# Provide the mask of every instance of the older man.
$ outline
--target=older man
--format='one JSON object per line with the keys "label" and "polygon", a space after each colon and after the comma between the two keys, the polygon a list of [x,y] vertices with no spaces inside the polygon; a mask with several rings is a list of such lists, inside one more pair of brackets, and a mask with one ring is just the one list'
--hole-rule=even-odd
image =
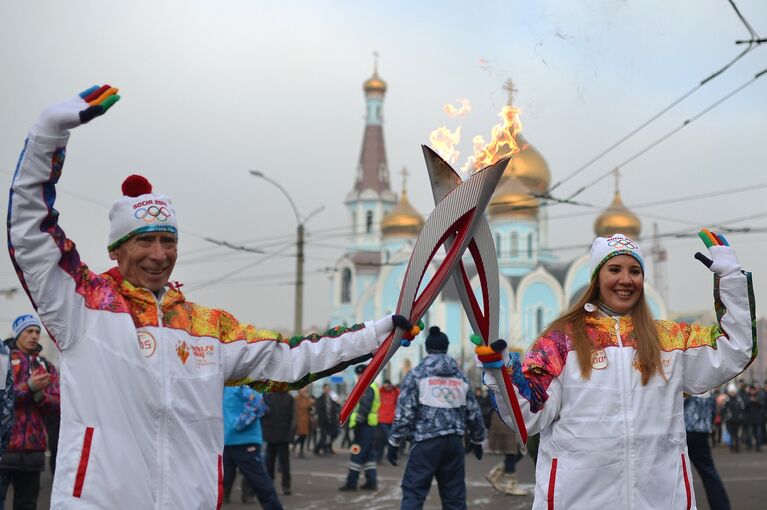
{"label": "older man", "polygon": [[131,177],[123,185],[124,196],[111,207],[108,251],[117,266],[102,274],[93,273],[81,260],[74,244],[62,232],[54,206],[55,187],[61,175],[69,130],[106,112],[119,99],[116,89],[106,86],[93,88],[45,110],[31,130],[14,175],[9,204],[8,234],[10,253],[23,284],[46,327],[61,350],[62,417],[58,458],[51,508],[174,509],[208,509],[220,507],[222,500],[222,453],[223,449],[222,398],[224,383],[249,384],[261,390],[297,388],[369,357],[393,329],[392,317],[308,336],[283,339],[277,334],[240,323],[229,313],[189,303],[176,285],[167,283],[176,261],[178,237],[176,212],[170,197],[154,192],[145,178]]}

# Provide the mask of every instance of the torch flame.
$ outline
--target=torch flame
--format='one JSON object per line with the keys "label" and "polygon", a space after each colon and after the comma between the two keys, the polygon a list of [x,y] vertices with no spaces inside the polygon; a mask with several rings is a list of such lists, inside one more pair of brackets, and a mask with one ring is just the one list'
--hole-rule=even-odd
{"label": "torch flame", "polygon": [[491,139],[489,143],[485,144],[481,136],[474,137],[474,154],[469,160],[467,167],[471,166],[475,171],[492,164],[503,157],[517,153],[521,150],[516,140],[516,138],[522,130],[522,126],[519,116],[520,108],[508,105],[504,105],[499,115],[503,121],[493,127],[491,133]]}
{"label": "torch flame", "polygon": [[443,126],[438,128],[431,132],[429,138],[432,148],[446,161],[452,165],[457,161],[460,154],[456,147],[460,140],[460,126],[452,133],[447,127]]}
{"label": "torch flame", "polygon": [[467,99],[459,99],[457,100],[460,104],[461,107],[457,108],[451,104],[447,104],[443,106],[443,111],[447,114],[449,118],[453,118],[462,117],[471,112],[471,105]]}

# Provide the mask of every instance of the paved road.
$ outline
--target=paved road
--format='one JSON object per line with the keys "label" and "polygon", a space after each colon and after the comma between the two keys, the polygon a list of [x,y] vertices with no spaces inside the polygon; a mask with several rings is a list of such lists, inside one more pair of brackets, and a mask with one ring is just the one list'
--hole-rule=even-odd
{"label": "paved road", "polygon": [[[328,457],[316,457],[312,455],[305,459],[291,459],[293,482],[293,495],[280,497],[287,510],[387,510],[399,508],[400,493],[399,484],[403,469],[402,465],[395,467],[383,463],[379,469],[379,491],[373,494],[365,492],[341,493],[336,489],[344,480],[348,455],[340,454]],[[761,510],[767,508],[767,492],[763,488],[767,482],[767,453],[749,453],[731,454],[726,448],[717,448],[715,452],[715,461],[729,493],[733,510]],[[483,476],[502,459],[498,455],[487,455],[479,462],[472,456],[466,457],[467,473],[467,503],[469,509],[488,510],[526,510],[531,508],[532,500],[530,496],[513,497],[497,494]],[[533,463],[526,457],[519,465],[518,474],[524,485],[531,493],[534,481]],[[224,506],[224,510],[242,510],[260,508],[260,505],[244,505],[239,502],[238,482],[232,495],[232,503]],[[38,508],[49,508],[50,477],[47,472],[42,479],[42,492]],[[699,510],[710,510],[705,500],[705,494],[696,473],[695,478],[695,489]],[[437,510],[441,508],[437,489],[433,487],[424,510]]]}

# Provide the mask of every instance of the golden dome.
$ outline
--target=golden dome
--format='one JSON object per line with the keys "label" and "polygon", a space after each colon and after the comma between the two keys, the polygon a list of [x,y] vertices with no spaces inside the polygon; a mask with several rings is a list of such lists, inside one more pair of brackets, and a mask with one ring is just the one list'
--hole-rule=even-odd
{"label": "golden dome", "polygon": [[513,155],[504,172],[504,177],[513,175],[520,179],[533,193],[540,194],[545,194],[549,187],[551,179],[551,174],[548,164],[539,151],[526,141],[522,135],[517,135],[517,142],[521,150]]}
{"label": "golden dome", "polygon": [[425,222],[421,214],[408,202],[407,194],[404,190],[398,202],[381,221],[381,230],[384,237],[393,236],[415,237],[419,235]]}
{"label": "golden dome", "polygon": [[539,203],[537,199],[531,195],[530,190],[520,179],[512,175],[508,176],[504,176],[489,205],[489,214],[493,217],[512,217],[519,218],[534,219],[538,212]]}
{"label": "golden dome", "polygon": [[374,93],[385,94],[387,87],[387,83],[378,76],[377,69],[375,69],[373,75],[363,83],[363,88],[366,94],[370,93]]}
{"label": "golden dome", "polygon": [[633,239],[638,239],[641,229],[641,220],[623,204],[619,191],[616,190],[614,198],[610,205],[596,220],[594,224],[594,230],[597,236],[606,237],[617,233],[621,233]]}

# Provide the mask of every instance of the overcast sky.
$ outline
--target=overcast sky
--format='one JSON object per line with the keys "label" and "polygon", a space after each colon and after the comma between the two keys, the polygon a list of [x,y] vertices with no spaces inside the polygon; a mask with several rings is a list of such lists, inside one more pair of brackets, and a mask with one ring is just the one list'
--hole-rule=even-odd
{"label": "overcast sky", "polygon": [[[304,215],[323,205],[324,210],[308,222],[305,325],[324,326],[329,313],[327,269],[342,255],[347,217],[342,200],[353,184],[364,123],[362,83],[373,71],[373,51],[379,51],[379,72],[389,85],[384,107],[386,144],[394,191],[400,192],[400,168],[408,167],[410,201],[425,215],[433,207],[420,148],[435,127],[460,125],[443,114],[443,105],[466,97],[474,110],[461,122],[465,155],[475,133],[487,138],[506,97],[501,84],[512,77],[526,138],[546,157],[556,183],[693,87],[744,49],[733,41],[750,37],[727,0],[541,2],[532,0],[459,2],[329,1],[264,2],[239,0],[100,2],[96,1],[0,2],[0,183],[7,188],[28,128],[45,106],[99,83],[120,86],[122,99],[107,115],[72,132],[57,205],[63,227],[93,271],[110,268],[106,250],[107,212],[127,174],[142,173],[175,201],[182,231],[175,278],[185,283],[188,299],[225,309],[262,327],[291,328],[293,315],[294,215],[276,188],[247,174],[255,167],[285,186]],[[759,80],[622,169],[622,195],[627,205],[767,184],[765,145],[767,78]],[[642,219],[645,253],[654,221],[662,233],[689,232],[686,238],[663,240],[670,257],[666,266],[670,311],[704,310],[712,307],[710,274],[691,255],[701,247],[695,225],[727,224],[761,230],[757,233],[728,235],[744,266],[754,270],[758,302],[767,303],[767,256],[767,187],[751,191],[636,209]],[[562,198],[594,180],[767,68],[767,48],[759,47],[628,142],[553,192]],[[551,206],[550,246],[589,245],[596,213],[573,205]],[[767,33],[767,4],[761,0],[736,0],[739,9],[763,38]],[[608,177],[577,196],[580,201],[607,207],[613,196],[613,179]],[[7,322],[30,307],[24,294],[1,299],[0,325],[7,334]],[[274,257],[256,265],[260,256],[211,246],[204,236],[264,249]],[[5,251],[0,264],[0,290],[19,285]],[[565,261],[582,254],[582,248],[556,251]],[[230,278],[221,277],[251,264]]]}

